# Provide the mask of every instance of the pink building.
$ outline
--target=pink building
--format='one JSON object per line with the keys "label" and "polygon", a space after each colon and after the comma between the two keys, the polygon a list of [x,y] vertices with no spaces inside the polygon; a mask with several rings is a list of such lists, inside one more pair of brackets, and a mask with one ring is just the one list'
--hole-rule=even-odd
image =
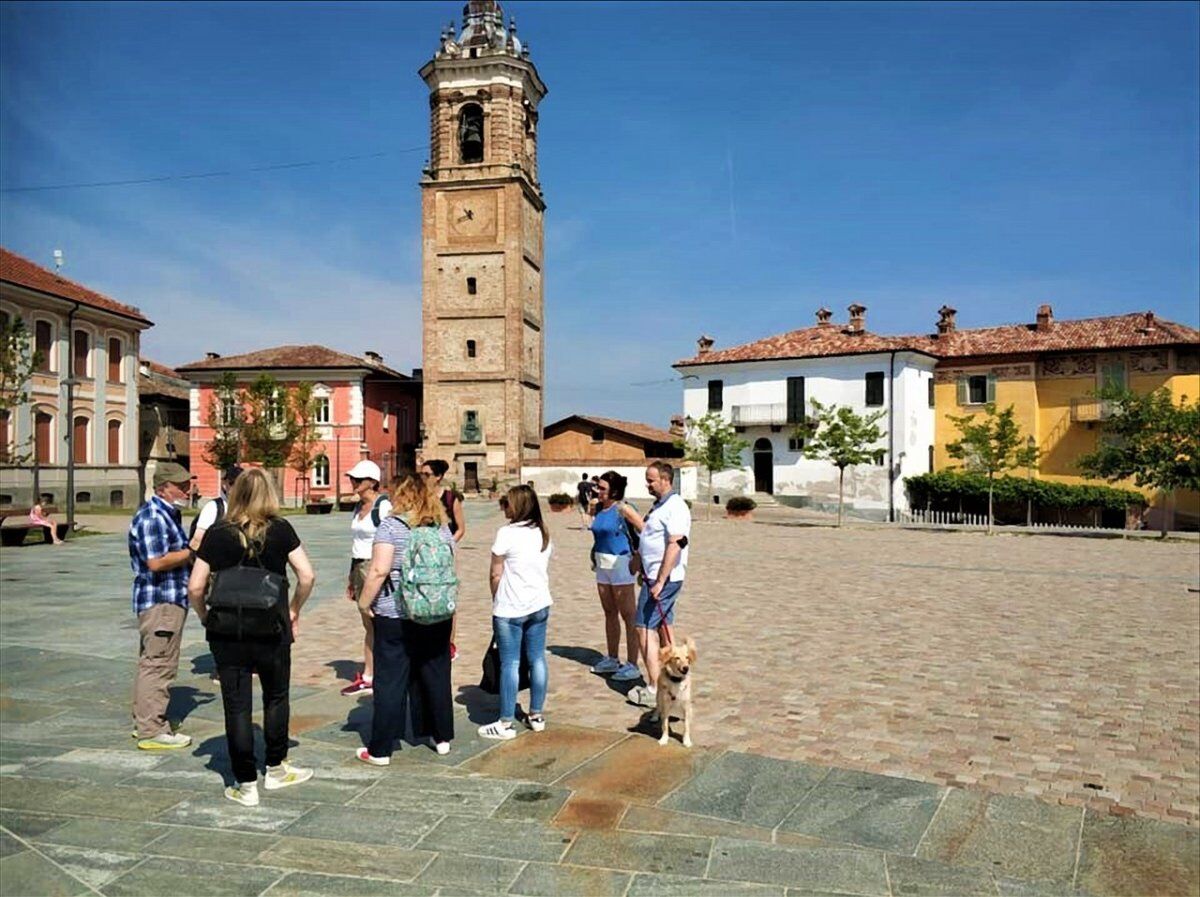
{"label": "pink building", "polygon": [[[318,444],[315,462],[307,475],[307,492],[311,498],[334,497],[349,491],[343,474],[362,458],[379,463],[386,481],[400,472],[411,471],[415,465],[422,386],[419,368],[410,377],[386,366],[378,353],[368,351],[360,358],[318,345],[277,347],[226,357],[211,352],[206,359],[181,366],[177,371],[190,382],[190,421],[191,467],[203,496],[217,495],[219,472],[204,458],[215,433],[209,421],[218,383],[226,373],[233,373],[239,387],[247,387],[263,374],[271,374],[284,390],[303,382],[311,383],[317,403]],[[306,493],[300,472],[288,468],[284,474],[284,502],[296,503]],[[240,409],[228,408],[219,413],[240,414]]]}

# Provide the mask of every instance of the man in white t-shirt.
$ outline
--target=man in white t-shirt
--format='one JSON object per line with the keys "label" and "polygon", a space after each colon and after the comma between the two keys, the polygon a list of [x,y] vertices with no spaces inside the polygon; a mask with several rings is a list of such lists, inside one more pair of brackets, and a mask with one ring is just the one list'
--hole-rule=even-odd
{"label": "man in white t-shirt", "polygon": [[220,496],[211,500],[204,505],[196,519],[189,543],[189,547],[194,551],[198,550],[206,531],[216,524],[224,515],[227,505],[228,495],[234,483],[244,470],[239,466],[233,465],[226,468],[222,473],[220,484]]}
{"label": "man in white t-shirt", "polygon": [[673,468],[668,462],[656,461],[646,467],[645,480],[648,491],[657,499],[644,518],[640,534],[640,557],[644,581],[639,594],[635,621],[639,638],[639,649],[645,663],[647,685],[630,690],[629,697],[634,703],[649,707],[656,707],[656,684],[660,668],[658,654],[660,643],[658,629],[663,622],[674,623],[674,607],[684,582],[688,560],[688,540],[691,524],[691,513],[686,503],[673,489]]}

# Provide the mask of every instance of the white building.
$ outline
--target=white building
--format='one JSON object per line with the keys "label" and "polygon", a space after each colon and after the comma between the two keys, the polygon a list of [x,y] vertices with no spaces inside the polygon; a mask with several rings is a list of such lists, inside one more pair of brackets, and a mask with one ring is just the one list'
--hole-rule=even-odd
{"label": "white building", "polygon": [[846,325],[835,325],[827,308],[817,311],[818,324],[729,349],[713,350],[711,338],[700,338],[697,355],[674,364],[684,379],[684,414],[695,421],[713,410],[732,423],[749,446],[742,454],[742,467],[714,475],[713,491],[723,502],[728,495],[756,493],[774,495],[784,504],[831,509],[837,505],[838,471],[830,462],[806,459],[794,430],[811,411],[810,401],[849,407],[859,414],[885,412],[878,425],[885,435],[878,445],[877,464],[847,468],[845,476],[845,508],[860,515],[882,520],[907,507],[903,478],[931,471],[934,439],[933,372],[937,358],[914,347],[908,338],[875,336],[865,329],[864,306],[849,305],[850,319]]}

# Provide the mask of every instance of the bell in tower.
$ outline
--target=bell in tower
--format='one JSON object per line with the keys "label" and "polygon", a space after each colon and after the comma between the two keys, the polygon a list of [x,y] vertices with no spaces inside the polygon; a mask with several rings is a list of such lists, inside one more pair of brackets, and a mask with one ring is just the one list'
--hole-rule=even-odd
{"label": "bell in tower", "polygon": [[459,125],[459,139],[460,155],[462,163],[467,164],[483,162],[484,156],[483,115],[482,108],[474,103],[464,106],[460,114]]}

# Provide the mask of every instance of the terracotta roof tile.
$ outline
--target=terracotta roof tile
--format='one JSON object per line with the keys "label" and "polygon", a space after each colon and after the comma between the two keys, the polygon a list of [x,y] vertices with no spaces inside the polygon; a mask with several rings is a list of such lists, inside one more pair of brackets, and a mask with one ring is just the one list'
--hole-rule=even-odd
{"label": "terracotta roof tile", "polygon": [[573,419],[579,419],[594,425],[626,433],[650,442],[673,443],[676,438],[671,432],[642,423],[585,415],[572,415],[546,426],[546,430]]}
{"label": "terracotta roof tile", "polygon": [[866,331],[849,333],[837,326],[824,326],[819,325],[788,332],[727,349],[715,350],[676,362],[676,366],[681,366],[778,359],[838,356],[873,353],[914,348],[905,337],[885,337]]}
{"label": "terracotta roof tile", "polygon": [[144,374],[139,371],[138,382],[138,391],[140,395],[157,395],[187,401],[190,397],[190,388],[185,379],[174,369],[145,358],[139,358],[139,366],[146,369],[150,374]]}
{"label": "terracotta roof tile", "polygon": [[141,322],[148,326],[152,324],[136,307],[123,304],[81,285],[66,279],[0,246],[0,281],[5,281],[63,299],[79,301],[83,304]]}
{"label": "terracotta roof tile", "polygon": [[363,369],[405,380],[411,379],[406,375],[364,357],[354,356],[319,345],[285,345],[242,354],[201,360],[180,366],[178,370],[182,375],[193,372],[212,371],[306,368],[353,369]]}
{"label": "terracotta roof tile", "polygon": [[1018,324],[984,328],[960,329],[944,335],[929,334],[889,337],[868,333],[850,334],[837,327],[816,326],[793,331],[720,351],[713,351],[676,362],[678,366],[875,353],[885,351],[917,351],[943,359],[982,356],[1196,344],[1200,344],[1200,330],[1154,317],[1149,311],[1115,316],[1055,321],[1048,330],[1039,331],[1034,324]]}

